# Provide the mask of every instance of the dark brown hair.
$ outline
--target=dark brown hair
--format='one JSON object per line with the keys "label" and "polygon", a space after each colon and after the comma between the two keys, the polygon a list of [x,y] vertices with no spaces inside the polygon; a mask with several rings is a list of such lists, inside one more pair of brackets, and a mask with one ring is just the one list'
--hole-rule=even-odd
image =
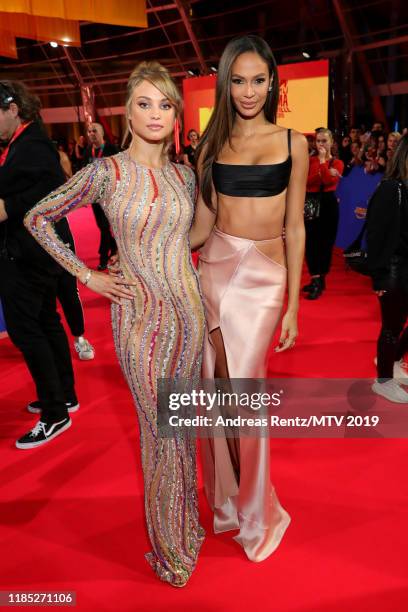
{"label": "dark brown hair", "polygon": [[14,101],[18,108],[18,116],[23,122],[36,120],[40,120],[40,112],[41,104],[39,99],[36,95],[32,94],[22,82],[18,81],[5,80],[0,82],[0,106],[3,110],[7,110]]}
{"label": "dark brown hair", "polygon": [[386,174],[386,178],[393,178],[399,180],[404,180],[408,178],[408,133],[407,135],[402,136],[393,155],[388,164]]}
{"label": "dark brown hair", "polygon": [[213,209],[211,198],[212,192],[212,164],[217,158],[225,143],[231,140],[233,125],[236,114],[231,98],[231,79],[232,65],[241,54],[248,52],[253,52],[260,56],[267,64],[270,78],[273,76],[272,88],[267,96],[264,108],[265,119],[269,122],[275,124],[276,120],[279,97],[279,80],[276,62],[273,54],[269,46],[264,39],[254,35],[249,35],[233,39],[228,43],[224,50],[219,63],[215,99],[215,106],[207,127],[202,136],[198,146],[196,158],[201,161],[200,186],[203,199],[208,208]]}

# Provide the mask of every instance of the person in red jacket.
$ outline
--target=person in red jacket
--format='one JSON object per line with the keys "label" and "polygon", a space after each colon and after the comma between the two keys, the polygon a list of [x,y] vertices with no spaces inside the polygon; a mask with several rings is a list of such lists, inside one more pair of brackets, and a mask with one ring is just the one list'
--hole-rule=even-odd
{"label": "person in red jacket", "polygon": [[344,164],[341,160],[333,157],[331,151],[333,143],[333,137],[331,131],[325,128],[319,128],[316,132],[316,145],[317,155],[310,157],[307,187],[307,192],[320,194],[320,212],[317,218],[305,221],[306,231],[306,260],[311,279],[310,283],[303,287],[307,299],[314,300],[319,298],[325,288],[325,277],[330,269],[332,252],[337,232],[339,214],[338,209],[338,203],[335,193],[338,184],[343,172]]}

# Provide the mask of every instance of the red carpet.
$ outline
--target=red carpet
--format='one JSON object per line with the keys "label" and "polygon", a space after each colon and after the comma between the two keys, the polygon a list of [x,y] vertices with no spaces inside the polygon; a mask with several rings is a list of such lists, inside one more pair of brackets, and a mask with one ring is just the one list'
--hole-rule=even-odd
{"label": "red carpet", "polygon": [[[76,591],[78,611],[222,611],[327,612],[404,611],[408,609],[408,479],[408,442],[404,440],[272,440],[273,480],[281,500],[293,519],[279,550],[260,565],[249,562],[239,546],[227,535],[213,536],[211,528],[211,517],[204,498],[200,497],[202,521],[207,533],[197,569],[186,589],[175,589],[157,580],[142,556],[149,548],[144,527],[142,485],[136,412],[113,351],[108,304],[104,299],[83,289],[87,328],[86,334],[96,348],[96,359],[91,362],[74,361],[81,408],[73,417],[74,426],[57,440],[39,449],[21,452],[14,448],[14,440],[36,421],[25,411],[25,403],[35,397],[34,389],[22,360],[7,338],[0,340],[1,432],[0,524],[1,528],[0,590],[51,591]],[[271,357],[270,376],[374,377],[373,360],[378,323],[378,307],[366,280],[343,270],[342,260],[337,256],[326,294],[315,303],[301,300],[300,333],[295,350]],[[79,253],[91,266],[96,266],[97,239],[89,208],[70,216]]]}

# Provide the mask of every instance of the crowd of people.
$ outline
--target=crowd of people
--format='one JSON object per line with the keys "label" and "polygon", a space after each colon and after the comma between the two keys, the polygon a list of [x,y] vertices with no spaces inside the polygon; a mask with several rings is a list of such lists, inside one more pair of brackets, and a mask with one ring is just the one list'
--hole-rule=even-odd
{"label": "crowd of people", "polygon": [[[372,126],[371,130],[364,131],[364,128],[354,126],[349,130],[349,134],[344,136],[338,146],[338,156],[343,162],[345,167],[343,175],[347,175],[353,167],[362,166],[367,173],[385,172],[388,163],[392,157],[395,151],[402,134],[397,131],[386,132],[382,123],[376,120]],[[406,129],[402,132],[406,133]]]}
{"label": "crowd of people", "polygon": [[[266,41],[252,34],[229,41],[219,63],[215,109],[203,136],[190,129],[188,148],[176,154],[177,164],[168,156],[183,106],[180,92],[166,69],[156,62],[141,62],[129,77],[125,109],[131,145],[123,151],[105,141],[103,127],[95,122],[87,127],[87,140],[71,141],[66,151],[56,148],[41,128],[39,100],[17,81],[0,82],[0,138],[7,143],[0,159],[0,249],[1,297],[10,338],[22,353],[36,385],[37,397],[27,409],[40,415],[38,423],[15,443],[19,449],[32,449],[50,441],[72,426],[71,414],[79,408],[68,341],[55,307],[58,298],[64,308],[67,275],[73,278],[69,291],[76,294],[76,280],[112,302],[112,323],[116,353],[134,401],[139,420],[145,492],[146,522],[152,549],[145,557],[160,579],[178,588],[186,585],[196,565],[205,533],[199,523],[195,440],[177,431],[171,439],[159,436],[157,419],[158,379],[197,382],[201,379],[265,379],[267,357],[276,328],[281,327],[276,353],[295,347],[304,249],[311,280],[303,289],[309,300],[319,299],[325,288],[338,221],[338,204],[335,191],[342,174],[358,162],[368,172],[385,171],[388,188],[377,196],[375,214],[368,215],[371,271],[383,314],[383,326],[378,346],[378,378],[372,389],[392,401],[407,401],[399,384],[393,381],[392,365],[401,353],[400,335],[407,317],[408,269],[407,209],[408,135],[384,134],[378,121],[369,134],[354,128],[337,149],[330,129],[318,128],[312,142],[296,131],[276,125],[280,85],[276,61]],[[205,492],[214,514],[214,531],[240,530],[235,538],[251,561],[263,561],[276,550],[291,520],[270,482],[268,439],[263,436],[230,440],[217,434],[202,443]],[[98,270],[92,269],[75,254],[66,215],[85,205],[91,205],[101,234]],[[192,264],[191,249],[199,249],[198,273]],[[81,321],[72,321],[73,334],[84,333]],[[393,199],[393,215],[387,213],[388,196]],[[386,253],[377,246],[388,242]]]}

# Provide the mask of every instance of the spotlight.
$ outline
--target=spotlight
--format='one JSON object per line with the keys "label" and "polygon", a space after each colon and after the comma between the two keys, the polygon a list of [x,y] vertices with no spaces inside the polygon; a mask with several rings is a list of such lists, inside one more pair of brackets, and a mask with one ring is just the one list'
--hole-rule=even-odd
{"label": "spotlight", "polygon": [[187,72],[188,75],[193,76],[199,76],[200,74],[200,73],[199,69],[188,69]]}
{"label": "spotlight", "polygon": [[219,72],[218,71],[218,68],[217,67],[212,65],[211,67],[210,65],[210,70],[215,73]]}
{"label": "spotlight", "polygon": [[51,47],[56,48],[58,47],[58,43],[54,41],[51,41],[50,44]]}
{"label": "spotlight", "polygon": [[306,59],[311,59],[311,54],[307,51],[303,50],[305,51],[302,51],[302,56]]}

